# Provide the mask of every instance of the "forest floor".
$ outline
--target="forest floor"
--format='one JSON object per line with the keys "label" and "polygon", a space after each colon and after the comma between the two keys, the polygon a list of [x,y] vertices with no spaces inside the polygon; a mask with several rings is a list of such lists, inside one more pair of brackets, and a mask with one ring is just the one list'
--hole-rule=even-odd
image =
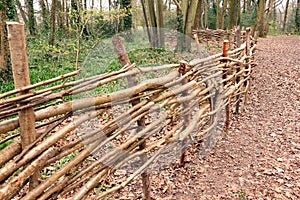
{"label": "forest floor", "polygon": [[[243,105],[240,114],[236,115],[232,114],[230,127],[217,144],[204,159],[199,158],[199,154],[195,148],[189,148],[187,154],[187,164],[181,168],[173,163],[158,172],[152,172],[151,181],[152,195],[153,199],[170,199],[174,200],[185,199],[238,199],[242,200],[247,199],[293,199],[300,199],[300,37],[292,36],[273,36],[263,39],[259,39],[255,57],[258,65],[254,68],[250,91],[246,105]],[[112,198],[121,199],[141,199],[142,194],[141,187],[141,180],[136,180]]]}

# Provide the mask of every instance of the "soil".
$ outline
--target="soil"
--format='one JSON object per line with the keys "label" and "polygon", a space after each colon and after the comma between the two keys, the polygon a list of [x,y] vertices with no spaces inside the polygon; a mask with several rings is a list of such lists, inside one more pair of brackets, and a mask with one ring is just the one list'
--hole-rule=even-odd
{"label": "soil", "polygon": [[[204,199],[253,199],[257,200],[262,199],[300,199],[300,78],[300,37],[294,36],[278,36],[259,39],[256,54],[257,65],[254,69],[250,90],[247,97],[247,102],[242,102],[242,108],[240,114],[231,114],[231,124],[229,129],[222,137],[216,145],[204,158],[200,158],[196,146],[191,146],[187,151],[187,162],[184,167],[180,167],[174,162],[160,170],[152,172],[151,177],[152,199]],[[140,178],[139,178],[110,198],[116,199],[142,199],[142,188]]]}

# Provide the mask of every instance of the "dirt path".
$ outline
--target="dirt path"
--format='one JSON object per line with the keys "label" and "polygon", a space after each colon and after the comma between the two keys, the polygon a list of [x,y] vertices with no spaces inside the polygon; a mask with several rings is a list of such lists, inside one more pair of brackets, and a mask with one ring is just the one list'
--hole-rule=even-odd
{"label": "dirt path", "polygon": [[[259,40],[256,58],[258,66],[254,69],[253,78],[247,104],[239,115],[232,115],[231,127],[228,132],[204,160],[199,158],[196,147],[189,149],[187,158],[188,162],[184,168],[180,168],[172,164],[159,172],[153,172],[151,176],[152,195],[154,199],[170,199],[174,200],[185,199],[205,199],[209,200],[218,199],[252,199],[256,200],[273,199],[280,200],[285,199],[300,200],[300,37],[291,36],[287,37],[281,36]],[[142,195],[140,180],[123,190],[121,199],[140,199]]]}
{"label": "dirt path", "polygon": [[256,57],[258,65],[254,70],[248,102],[241,114],[234,116],[229,131],[211,152],[205,160],[200,160],[195,156],[191,156],[192,161],[185,168],[178,170],[185,175],[177,177],[176,169],[168,169],[175,173],[175,177],[169,177],[168,188],[163,196],[159,191],[161,199],[296,199],[300,199],[300,37],[270,37],[258,41],[258,49]]}
{"label": "dirt path", "polygon": [[300,199],[300,37],[270,37],[266,39],[261,39],[258,44],[258,50],[256,58],[258,65],[255,69],[249,99],[245,110],[233,119],[231,127],[228,134],[219,143],[211,155],[203,163],[203,172],[195,178],[195,183],[200,190],[198,194],[200,199]]}

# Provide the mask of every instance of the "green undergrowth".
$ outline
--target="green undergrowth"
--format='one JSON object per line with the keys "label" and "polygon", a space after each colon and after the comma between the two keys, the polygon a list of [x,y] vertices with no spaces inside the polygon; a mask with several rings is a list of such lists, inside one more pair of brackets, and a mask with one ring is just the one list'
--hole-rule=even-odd
{"label": "green undergrowth", "polygon": [[[44,36],[35,36],[37,37],[27,39],[27,50],[31,84],[33,84],[53,78],[76,70],[76,59],[77,43],[75,39],[63,38],[54,46],[50,46],[46,37]],[[116,56],[112,45],[111,38],[107,39],[97,40],[85,40],[81,41],[79,61],[79,66],[82,71],[78,77],[74,77],[68,78],[68,81],[114,71],[119,70],[121,66]],[[183,57],[165,48],[150,49],[146,38],[138,38],[133,42],[126,42],[126,47],[131,62],[136,64],[137,67],[151,66],[174,63],[178,63]],[[14,89],[14,84],[12,78],[7,78],[9,79],[1,80],[2,84],[0,84],[0,92],[3,93]],[[60,81],[37,88],[37,90],[63,83],[65,80]]]}

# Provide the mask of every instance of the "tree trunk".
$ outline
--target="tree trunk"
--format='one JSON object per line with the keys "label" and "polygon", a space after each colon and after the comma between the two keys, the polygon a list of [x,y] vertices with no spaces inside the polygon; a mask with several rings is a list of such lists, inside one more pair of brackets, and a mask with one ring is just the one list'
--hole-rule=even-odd
{"label": "tree trunk", "polygon": [[42,22],[45,30],[46,32],[49,28],[49,24],[48,19],[49,18],[48,14],[44,0],[39,0],[39,4],[41,8]]}
{"label": "tree trunk", "polygon": [[22,5],[19,0],[15,0],[17,6],[19,10],[23,20],[25,24],[28,24],[28,20],[25,12],[23,9]]}
{"label": "tree trunk", "polygon": [[121,0],[121,8],[125,9],[126,13],[126,15],[123,19],[123,26],[122,30],[128,31],[129,30],[132,28],[132,17],[131,10],[132,6],[131,4],[131,0]]}
{"label": "tree trunk", "polygon": [[220,24],[221,18],[220,20],[221,16],[220,18],[221,14],[220,16],[221,13],[220,8],[220,0],[216,0],[216,29],[219,29],[220,28]]}
{"label": "tree trunk", "polygon": [[103,3],[102,5],[102,0],[99,0],[99,3],[100,11],[104,10],[103,9],[103,5],[102,7]]}
{"label": "tree trunk", "polygon": [[181,13],[180,14],[178,9],[178,29],[180,33],[179,34],[177,40],[177,51],[188,51],[192,48],[191,47],[192,29],[194,26],[197,8],[198,8],[198,4],[199,0],[191,0],[187,1],[182,1],[181,9]]}
{"label": "tree trunk", "polygon": [[26,4],[28,19],[28,26],[30,34],[31,35],[35,35],[36,33],[35,25],[34,10],[33,0],[26,0]]}
{"label": "tree trunk", "polygon": [[296,14],[295,18],[295,22],[296,32],[300,33],[300,0],[298,0],[297,3]]}
{"label": "tree trunk", "polygon": [[150,20],[149,19],[151,29],[152,29],[151,37],[152,39],[151,38],[152,45],[151,43],[152,48],[156,48],[158,45],[158,40],[157,27],[156,18],[155,9],[154,0],[149,0],[145,1],[147,2],[148,11]]}
{"label": "tree trunk", "polygon": [[141,1],[143,12],[144,17],[147,31],[148,38],[149,42],[151,45],[152,47],[152,38],[151,36],[149,24],[146,10],[145,0],[141,0]]}
{"label": "tree trunk", "polygon": [[285,11],[283,25],[282,32],[285,32],[287,19],[288,10],[289,4],[289,0],[286,1],[286,6]]}
{"label": "tree trunk", "polygon": [[5,70],[9,67],[7,67],[8,51],[8,45],[6,27],[6,3],[7,2],[3,1],[1,6],[0,7],[0,68]]}
{"label": "tree trunk", "polygon": [[159,48],[164,47],[164,26],[163,9],[163,0],[157,0],[157,19],[158,31],[159,35],[158,46],[161,47]]}
{"label": "tree trunk", "polygon": [[228,0],[223,0],[222,15],[221,13],[220,24],[220,28],[223,29],[224,29],[224,25],[225,25],[224,21],[227,8],[228,2]]}
{"label": "tree trunk", "polygon": [[57,22],[59,29],[63,30],[64,28],[64,14],[63,14],[64,12],[63,5],[61,0],[56,0],[57,9],[56,13],[58,14],[57,18]]}
{"label": "tree trunk", "polygon": [[266,17],[264,29],[266,35],[268,34],[269,30],[269,23],[270,19],[273,9],[274,4],[274,0],[269,0],[267,14],[266,12]]}
{"label": "tree trunk", "polygon": [[204,14],[204,28],[208,28],[208,9],[209,7],[208,0],[204,0],[203,2]]}
{"label": "tree trunk", "polygon": [[54,46],[55,28],[56,22],[55,24],[56,18],[56,8],[57,0],[52,0],[51,11],[51,30],[50,34],[49,45]]}
{"label": "tree trunk", "polygon": [[66,17],[67,13],[66,8],[66,0],[62,0],[61,5],[62,3],[61,13],[62,11],[62,23],[63,27],[66,27]]}
{"label": "tree trunk", "polygon": [[[187,18],[186,16],[187,20],[185,26],[185,31],[186,35],[190,38],[192,37],[192,30],[194,23],[196,15],[196,13],[198,5],[198,0],[191,0],[190,3],[189,8],[188,6]],[[190,42],[188,45],[190,46]]]}
{"label": "tree trunk", "polygon": [[237,4],[240,2],[236,0],[230,0],[230,7],[229,5],[230,9],[229,14],[228,24],[227,28],[230,29],[231,29],[235,26],[233,25],[237,25],[238,21],[238,12],[239,12],[238,10],[239,6]]}
{"label": "tree trunk", "polygon": [[258,33],[260,37],[264,37],[265,36],[264,27],[264,18],[265,4],[265,0],[259,0],[259,2],[257,12],[256,25],[258,32]]}
{"label": "tree trunk", "polygon": [[199,0],[197,8],[196,13],[194,24],[193,29],[197,30],[200,29],[200,25],[202,10],[202,0]]}
{"label": "tree trunk", "polygon": [[65,18],[66,22],[65,20],[66,26],[66,27],[70,27],[70,21],[69,14],[68,14],[70,10],[69,5],[65,0],[65,11],[64,16],[65,14]]}

